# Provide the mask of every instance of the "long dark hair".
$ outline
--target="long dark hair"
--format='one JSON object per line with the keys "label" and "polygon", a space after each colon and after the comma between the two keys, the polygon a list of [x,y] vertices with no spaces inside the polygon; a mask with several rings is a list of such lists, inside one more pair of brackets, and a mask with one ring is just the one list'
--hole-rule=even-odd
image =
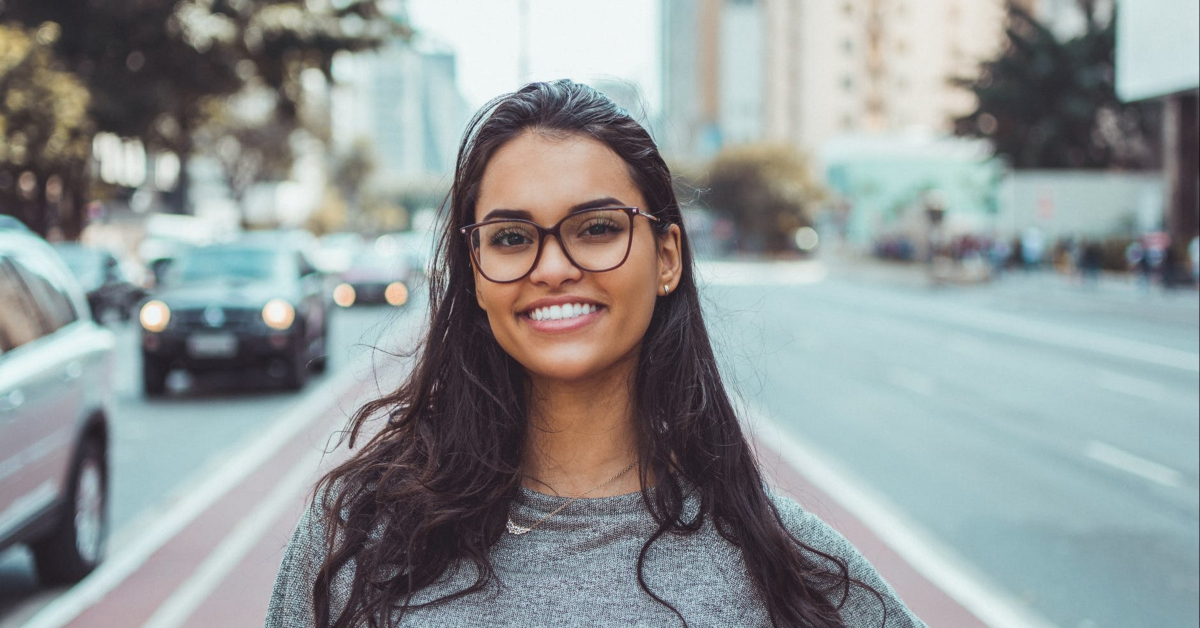
{"label": "long dark hair", "polygon": [[[588,86],[562,80],[533,84],[489,102],[469,123],[458,155],[445,224],[429,285],[430,322],[410,376],[397,390],[360,407],[352,417],[348,434],[351,448],[360,437],[369,439],[353,458],[329,472],[318,485],[328,529],[327,556],[314,585],[314,608],[319,628],[388,625],[395,613],[440,604],[480,591],[495,577],[488,552],[503,534],[510,502],[518,496],[528,419],[526,373],[499,345],[476,301],[469,252],[456,228],[473,221],[480,180],[493,153],[520,133],[531,131],[560,136],[579,135],[603,142],[628,164],[629,173],[655,216],[684,229],[669,170],[648,133],[627,112]],[[640,589],[687,621],[646,582],[642,568],[651,544],[667,532],[696,533],[710,519],[719,535],[742,550],[747,569],[775,626],[843,626],[839,613],[853,586],[870,587],[851,577],[843,560],[809,547],[789,533],[764,489],[762,477],[721,380],[702,316],[686,232],[681,241],[682,274],[675,292],[657,300],[637,364],[634,402],[643,502],[659,526],[642,547],[636,564]],[[434,582],[459,560],[475,564],[478,579],[468,588],[422,604],[413,603],[413,594]],[[329,590],[338,571],[351,565],[355,572],[345,608],[335,614]],[[685,483],[695,487],[701,505],[694,518],[684,519]],[[376,417],[388,418],[373,436],[364,432]],[[653,491],[647,486],[650,472],[658,482]]]}

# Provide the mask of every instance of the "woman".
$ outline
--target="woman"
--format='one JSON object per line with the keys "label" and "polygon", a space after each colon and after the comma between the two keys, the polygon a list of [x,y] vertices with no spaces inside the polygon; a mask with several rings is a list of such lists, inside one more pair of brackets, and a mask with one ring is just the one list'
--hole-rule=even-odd
{"label": "woman", "polygon": [[768,493],[721,381],[702,318],[690,252],[668,170],[646,131],[604,96],[579,83],[533,83],[492,102],[473,118],[459,151],[447,225],[430,289],[430,329],[412,374],[398,390],[359,409],[352,420],[351,443],[380,415],[389,418],[353,458],[327,474],[290,544],[272,596],[268,627],[434,626],[921,626],[883,580],[842,537],[787,498]]}

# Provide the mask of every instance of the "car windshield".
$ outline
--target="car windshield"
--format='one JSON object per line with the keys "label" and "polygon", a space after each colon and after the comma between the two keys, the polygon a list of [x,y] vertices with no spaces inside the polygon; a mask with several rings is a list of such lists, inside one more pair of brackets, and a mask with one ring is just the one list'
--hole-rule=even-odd
{"label": "car windshield", "polygon": [[196,249],[184,255],[171,265],[166,282],[173,285],[202,282],[230,280],[241,282],[283,280],[287,278],[287,269],[282,253],[273,250],[221,246]]}

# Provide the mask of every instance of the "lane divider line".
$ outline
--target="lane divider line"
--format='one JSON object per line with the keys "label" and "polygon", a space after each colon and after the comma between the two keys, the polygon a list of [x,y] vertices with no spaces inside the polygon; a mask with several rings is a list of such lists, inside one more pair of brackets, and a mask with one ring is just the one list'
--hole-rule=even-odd
{"label": "lane divider line", "polygon": [[1164,486],[1175,488],[1183,486],[1183,478],[1181,473],[1169,467],[1143,458],[1103,442],[1092,440],[1085,445],[1084,454],[1091,459]]}
{"label": "lane divider line", "polygon": [[1166,402],[1166,388],[1157,382],[1123,374],[1105,369],[1097,369],[1098,373],[1097,380],[1098,385],[1107,390],[1156,402]]}
{"label": "lane divider line", "polygon": [[839,464],[799,437],[784,428],[762,409],[750,404],[743,424],[763,447],[772,449],[784,463],[790,466],[861,522],[919,573],[991,628],[1055,628],[1054,624],[1035,610],[1026,606],[957,556],[953,550],[936,540],[886,499],[841,468]]}
{"label": "lane divider line", "polygon": [[[1083,329],[967,306],[942,303],[931,305],[915,302],[909,299],[894,298],[887,306],[895,311],[930,320],[934,320],[988,332],[1006,335],[1044,344],[1079,350],[1196,373],[1200,373],[1200,354],[1193,352]],[[879,306],[878,300],[868,301],[857,295],[841,294],[828,298],[845,304]]]}
{"label": "lane divider line", "polygon": [[301,397],[289,410],[283,413],[258,437],[246,443],[217,470],[197,486],[192,494],[176,503],[153,525],[142,531],[139,537],[122,548],[119,554],[109,557],[96,571],[45,607],[24,624],[21,628],[60,628],[98,602],[145,563],[154,553],[183,530],[200,514],[250,475],[296,435],[331,408],[358,382],[358,374],[362,365],[361,360],[347,366],[338,376],[327,380]]}
{"label": "lane divider line", "polygon": [[182,626],[248,552],[254,548],[285,510],[294,505],[314,479],[325,452],[316,448],[289,470],[284,479],[269,495],[241,520],[237,526],[201,563],[191,576],[176,589],[144,624],[143,628],[176,628]]}

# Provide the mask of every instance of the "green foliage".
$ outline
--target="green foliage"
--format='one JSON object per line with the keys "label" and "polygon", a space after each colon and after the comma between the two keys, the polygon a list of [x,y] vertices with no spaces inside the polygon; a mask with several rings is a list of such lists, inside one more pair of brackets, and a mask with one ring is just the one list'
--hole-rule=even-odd
{"label": "green foliage", "polygon": [[204,123],[193,135],[198,150],[214,159],[221,167],[234,199],[240,202],[252,184],[267,181],[281,181],[288,178],[293,162],[292,139],[297,130],[297,121],[270,114],[259,119],[238,114],[237,100],[221,100],[211,99],[206,102]]}
{"label": "green foliage", "polygon": [[792,148],[772,145],[749,145],[722,150],[714,160],[710,169],[708,203],[712,209],[731,218],[737,230],[739,250],[754,252],[781,252],[794,250],[793,237],[798,228],[812,225],[811,208],[822,196],[821,187],[815,182],[808,162]]}
{"label": "green foliage", "polygon": [[971,89],[979,99],[977,110],[955,121],[956,134],[991,139],[997,154],[1005,156],[1013,167],[1021,169],[1048,168],[1146,168],[1156,166],[1160,108],[1154,103],[1125,104],[1116,97],[1114,82],[1115,19],[1102,23],[1094,13],[1092,0],[1077,0],[1087,22],[1083,34],[1064,41],[1019,4],[1010,2],[1008,9],[1007,44],[1000,57],[984,63],[977,78],[953,80],[955,84]]}
{"label": "green foliage", "polygon": [[88,113],[89,93],[75,76],[59,67],[51,48],[60,34],[55,24],[48,23],[30,31],[0,24],[0,172],[0,207],[19,216],[34,229],[43,233],[58,223],[58,215],[46,216],[42,207],[60,210],[63,202],[76,195],[89,159],[93,125]]}
{"label": "green foliage", "polygon": [[[303,0],[10,0],[0,3],[0,21],[34,27],[49,22],[60,35],[49,44],[65,70],[72,72],[92,95],[87,108],[97,130],[142,140],[149,149],[175,152],[184,162],[198,148],[217,152],[230,182],[243,188],[247,181],[277,178],[291,161],[289,140],[294,130],[314,124],[303,116],[305,92],[301,84],[306,71],[315,70],[329,77],[334,56],[340,52],[368,49],[411,34],[407,26],[383,14],[376,0],[343,0],[339,3]],[[258,124],[240,118],[227,107],[230,98],[248,91],[269,95],[269,123]],[[184,168],[180,187],[188,185]]]}

